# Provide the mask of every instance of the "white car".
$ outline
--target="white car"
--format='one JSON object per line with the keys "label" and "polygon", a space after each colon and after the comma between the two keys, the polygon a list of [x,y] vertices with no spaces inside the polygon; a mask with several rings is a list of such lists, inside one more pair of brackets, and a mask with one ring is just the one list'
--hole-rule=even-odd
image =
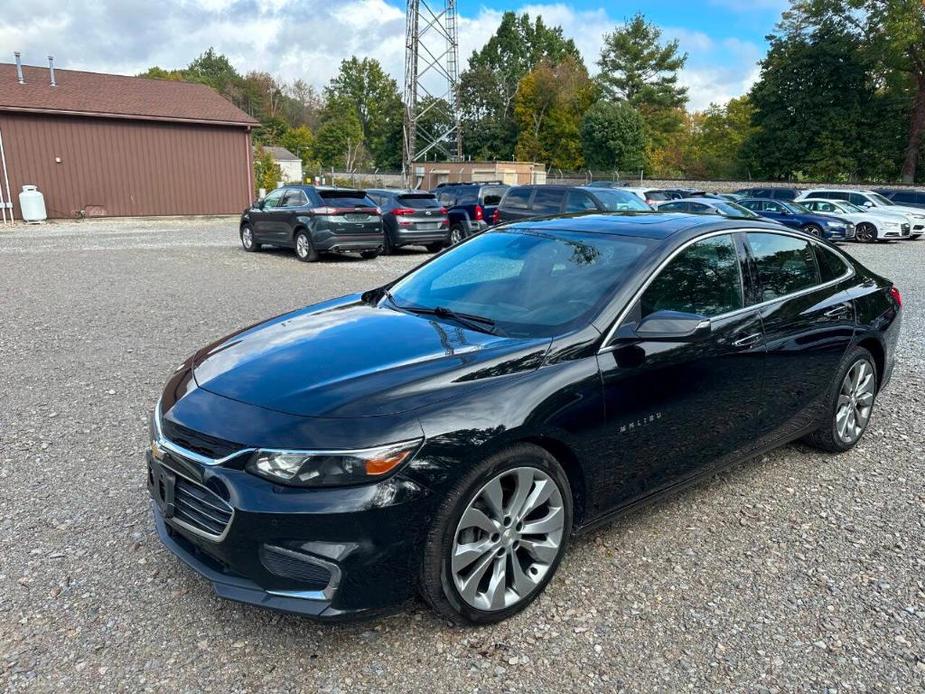
{"label": "white car", "polygon": [[802,192],[796,200],[800,202],[809,198],[846,201],[860,207],[874,210],[878,213],[897,214],[905,215],[910,223],[911,227],[910,237],[917,240],[925,231],[925,210],[919,208],[897,205],[882,195],[871,190],[854,190],[830,188],[814,188]]}
{"label": "white car", "polygon": [[855,224],[856,232],[855,240],[862,242],[872,242],[884,239],[898,239],[909,238],[911,233],[911,224],[905,215],[878,212],[878,208],[861,208],[849,202],[838,200],[830,200],[819,198],[808,198],[799,200],[800,204],[816,213],[847,219]]}

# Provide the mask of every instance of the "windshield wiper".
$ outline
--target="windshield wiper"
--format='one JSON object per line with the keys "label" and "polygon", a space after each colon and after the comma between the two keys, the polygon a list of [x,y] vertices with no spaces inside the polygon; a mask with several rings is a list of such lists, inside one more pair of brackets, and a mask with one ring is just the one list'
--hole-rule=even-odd
{"label": "windshield wiper", "polygon": [[393,304],[401,310],[420,315],[431,315],[452,320],[470,329],[491,334],[496,334],[498,329],[494,320],[486,317],[465,313],[459,313],[449,308],[441,306],[433,307],[402,306],[395,304],[393,299]]}

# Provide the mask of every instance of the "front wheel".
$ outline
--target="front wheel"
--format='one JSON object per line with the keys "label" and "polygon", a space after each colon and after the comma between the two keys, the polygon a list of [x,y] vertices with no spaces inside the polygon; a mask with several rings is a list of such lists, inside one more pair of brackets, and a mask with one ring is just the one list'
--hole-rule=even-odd
{"label": "front wheel", "polygon": [[865,243],[871,243],[877,241],[877,230],[871,223],[861,223],[856,228],[856,235],[855,237],[858,242]]}
{"label": "front wheel", "polygon": [[439,507],[425,541],[420,580],[422,596],[439,613],[457,623],[484,624],[499,622],[526,608],[544,589],[557,569],[567,546],[572,527],[573,504],[568,479],[559,463],[544,449],[528,444],[521,444],[489,458],[476,466],[457,483]]}
{"label": "front wheel", "polygon": [[312,244],[307,232],[304,230],[300,230],[296,233],[295,242],[295,249],[298,259],[303,262],[315,262],[318,258],[318,253]]}
{"label": "front wheel", "polygon": [[828,397],[828,412],[825,424],[807,437],[807,442],[816,447],[829,452],[842,452],[853,448],[864,434],[869,424],[877,392],[878,376],[876,365],[869,351],[861,347],[856,347],[847,354],[836,376]]}
{"label": "front wheel", "polygon": [[257,252],[261,250],[262,245],[256,242],[252,228],[247,224],[246,224],[240,228],[240,235],[242,246],[246,252]]}
{"label": "front wheel", "polygon": [[803,227],[804,231],[813,235],[821,239],[823,234],[822,228],[818,225],[810,223]]}

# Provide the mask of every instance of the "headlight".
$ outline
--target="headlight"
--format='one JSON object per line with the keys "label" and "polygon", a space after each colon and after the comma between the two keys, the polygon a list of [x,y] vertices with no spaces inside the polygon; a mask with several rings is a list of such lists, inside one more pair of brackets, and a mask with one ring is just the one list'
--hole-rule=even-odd
{"label": "headlight", "polygon": [[150,450],[154,459],[158,461],[163,461],[164,453],[159,443],[163,437],[160,424],[161,412],[161,402],[159,398],[150,418],[149,425]]}
{"label": "headlight", "polygon": [[303,487],[327,487],[368,483],[384,477],[412,458],[422,443],[422,438],[373,448],[359,450],[303,451],[262,449],[255,452],[246,465],[247,471],[283,485]]}
{"label": "headlight", "polygon": [[831,228],[837,228],[845,226],[842,222],[838,221],[828,221],[827,220],[826,225]]}

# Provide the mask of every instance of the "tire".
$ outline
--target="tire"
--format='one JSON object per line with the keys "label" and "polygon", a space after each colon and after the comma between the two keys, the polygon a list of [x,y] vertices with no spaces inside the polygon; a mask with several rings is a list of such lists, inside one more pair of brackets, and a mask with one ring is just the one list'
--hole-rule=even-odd
{"label": "tire", "polygon": [[380,255],[380,250],[368,250],[366,251],[361,251],[360,254],[363,259],[374,259]]}
{"label": "tire", "polygon": [[[827,406],[826,423],[804,440],[812,446],[828,452],[840,453],[852,449],[863,436],[869,424],[876,398],[879,378],[875,361],[869,351],[861,347],[855,347],[846,354],[839,369],[827,396]],[[841,427],[843,422],[850,425],[853,420],[858,429],[850,431],[850,436],[845,435],[849,429]],[[857,382],[857,388],[852,387],[855,375],[861,377]],[[853,410],[853,416],[842,414]]]}
{"label": "tire", "polygon": [[245,224],[240,229],[239,233],[243,249],[247,252],[259,252],[262,248],[262,244],[257,243],[254,238],[253,231],[249,224]]}
{"label": "tire", "polygon": [[[458,624],[488,624],[502,621],[527,607],[543,590],[554,574],[567,548],[572,527],[573,514],[572,495],[567,476],[555,458],[542,448],[528,444],[519,444],[487,459],[469,471],[449,492],[438,508],[425,539],[419,581],[422,596],[438,614]],[[526,525],[507,505],[517,506],[517,498],[529,500],[537,489],[550,490],[550,496],[525,515]],[[469,560],[453,566],[454,549],[461,544],[481,546],[469,555]],[[501,490],[501,511],[493,512],[485,500],[496,498],[492,490]],[[502,579],[504,591],[492,590],[492,581]],[[518,532],[532,525],[538,532],[529,534]],[[460,586],[466,587],[466,578],[473,590],[462,592]],[[527,492],[517,495],[518,481]]]}
{"label": "tire", "polygon": [[383,244],[381,254],[386,256],[394,254],[397,248],[392,242],[389,232],[386,230],[384,233]]}
{"label": "tire", "polygon": [[821,239],[823,236],[823,231],[821,227],[816,224],[811,223],[804,226],[803,229],[806,232],[811,234],[816,237]]}
{"label": "tire", "polygon": [[446,246],[446,242],[436,242],[434,243],[430,243],[425,246],[427,251],[431,253],[436,253],[442,251]]}
{"label": "tire", "polygon": [[306,230],[298,230],[295,236],[295,250],[297,258],[303,262],[314,262],[318,260],[318,252],[314,247]]}
{"label": "tire", "polygon": [[465,233],[461,225],[457,224],[451,227],[447,246],[452,246],[462,241],[465,237]]}
{"label": "tire", "polygon": [[877,241],[877,231],[875,226],[869,223],[866,222],[859,224],[856,228],[855,240],[861,243],[872,243]]}

